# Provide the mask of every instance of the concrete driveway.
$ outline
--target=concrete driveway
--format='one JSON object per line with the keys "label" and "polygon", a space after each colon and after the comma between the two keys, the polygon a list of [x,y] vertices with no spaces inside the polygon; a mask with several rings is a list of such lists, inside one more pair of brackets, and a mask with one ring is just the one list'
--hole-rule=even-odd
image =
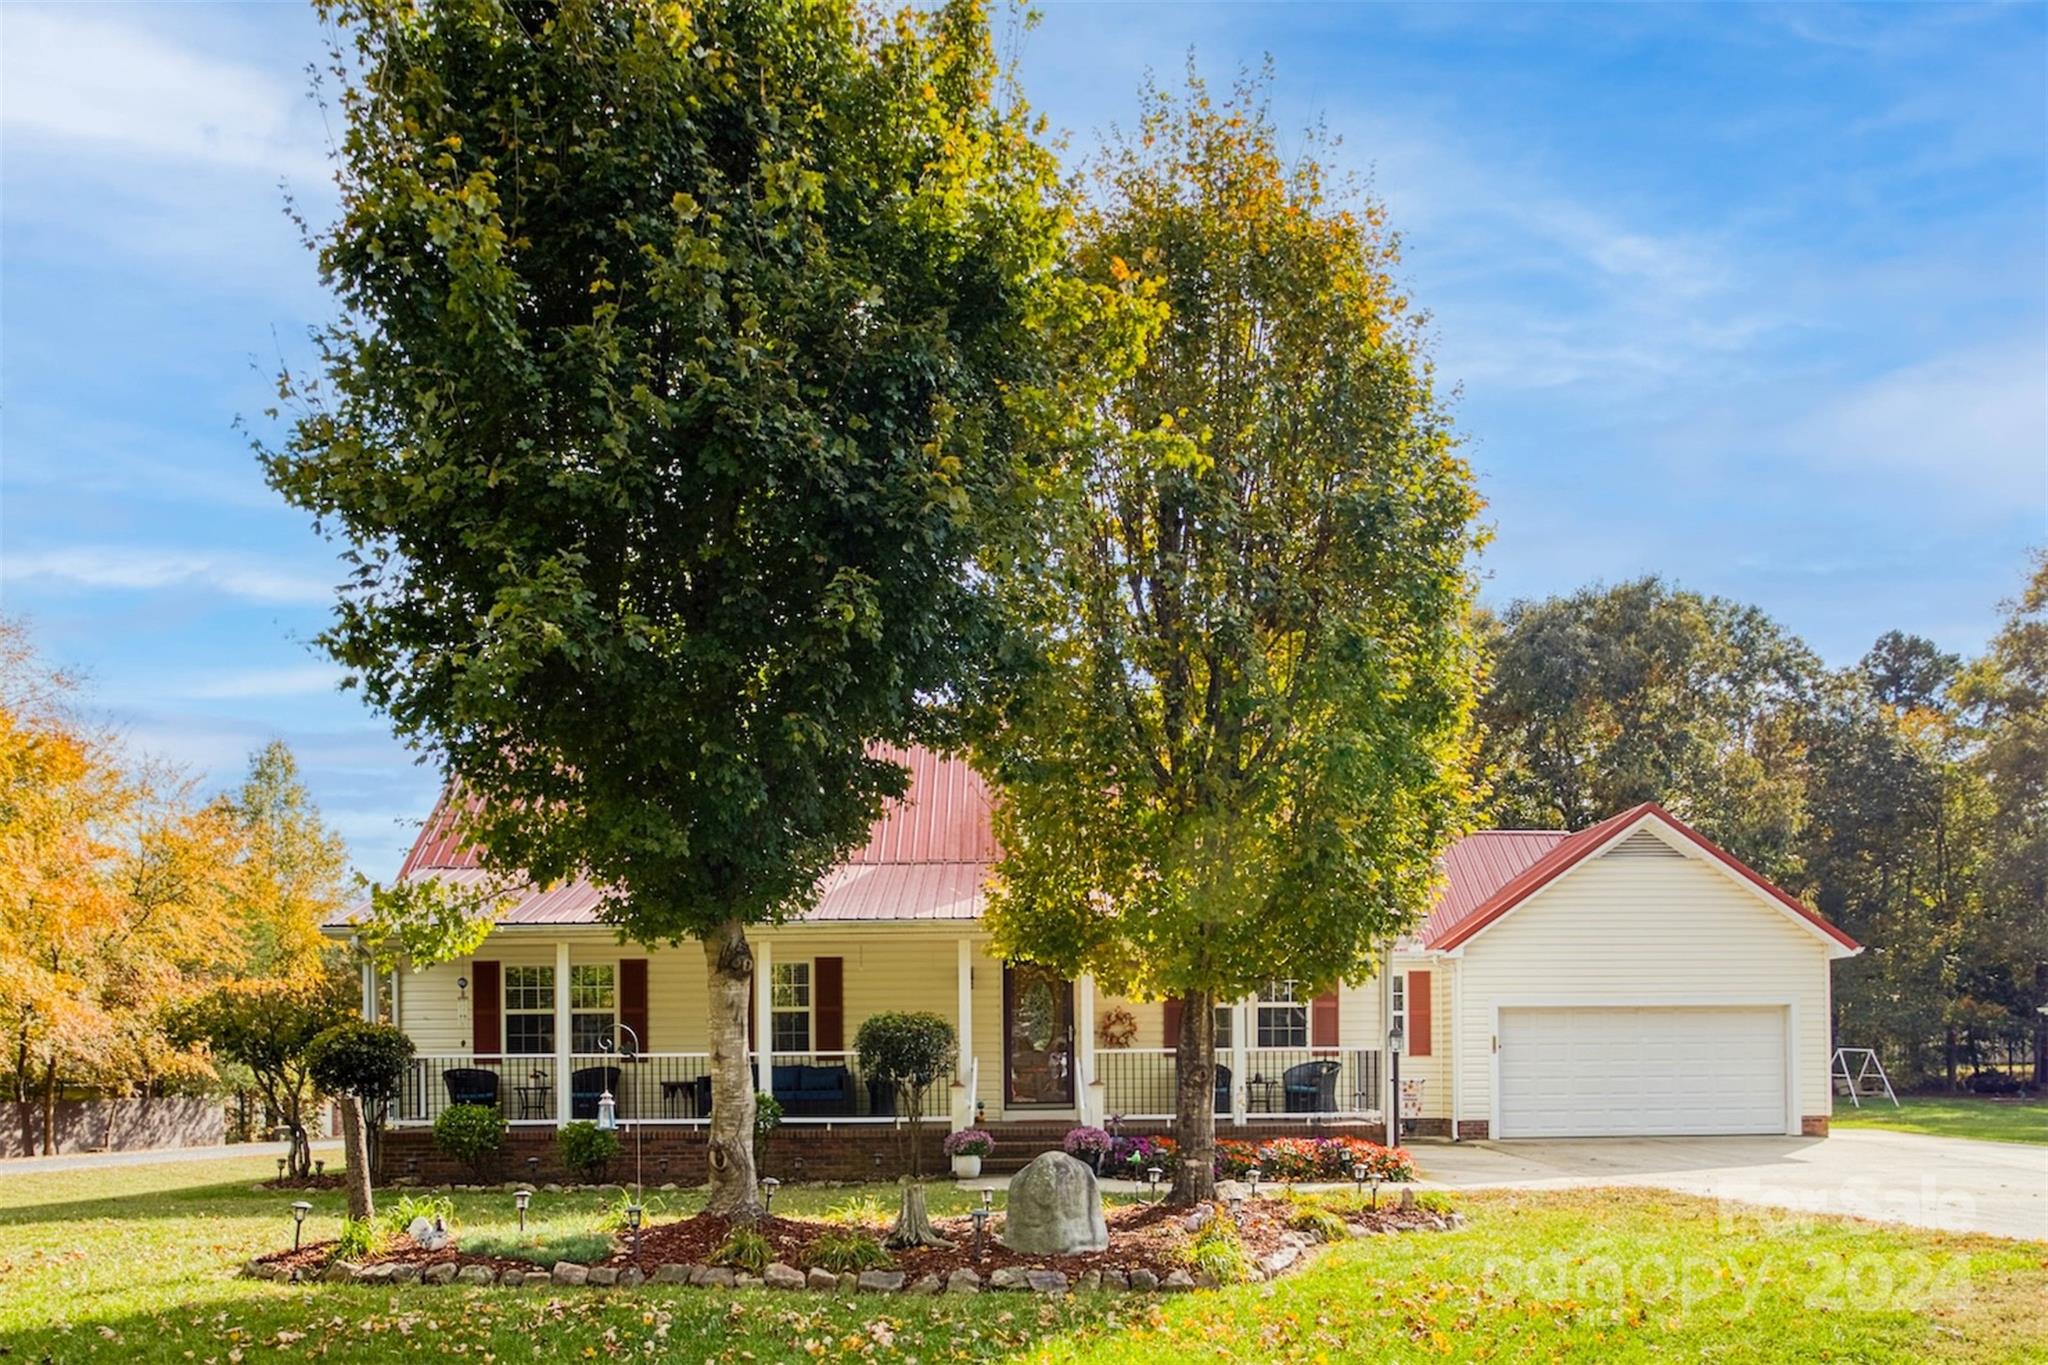
{"label": "concrete driveway", "polygon": [[2048,1240],[2048,1146],[1993,1142],[1858,1129],[1844,1130],[1824,1139],[1778,1137],[1581,1139],[1411,1144],[1426,1186],[1441,1188],[1571,1188],[1613,1185],[1650,1186],[1713,1198],[1811,1213],[1842,1214],[1944,1229]]}

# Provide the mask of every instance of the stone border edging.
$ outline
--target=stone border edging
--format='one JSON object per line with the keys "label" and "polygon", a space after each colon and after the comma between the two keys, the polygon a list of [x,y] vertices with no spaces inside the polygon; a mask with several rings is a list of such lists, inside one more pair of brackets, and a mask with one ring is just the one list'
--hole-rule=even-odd
{"label": "stone border edging", "polygon": [[[649,1273],[637,1266],[587,1265],[562,1260],[549,1269],[499,1271],[480,1263],[332,1262],[311,1276],[254,1258],[240,1271],[246,1277],[297,1284],[330,1283],[570,1288],[578,1287],[631,1289],[646,1285],[848,1293],[976,1294],[982,1292],[1027,1292],[1059,1296],[1073,1291],[1178,1292],[1220,1287],[1209,1273],[1177,1269],[1162,1277],[1147,1267],[1091,1269],[1074,1276],[1044,1267],[1001,1267],[985,1277],[970,1267],[958,1268],[943,1280],[934,1272],[912,1281],[899,1269],[836,1273],[816,1267],[806,1272],[782,1262],[771,1263],[759,1277],[721,1266],[664,1262]],[[1258,1260],[1258,1278],[1269,1282],[1301,1269],[1331,1245],[1290,1230],[1279,1247]],[[1465,1215],[1454,1211],[1383,1229],[1351,1223],[1353,1240],[1426,1230],[1449,1231],[1464,1227]]]}

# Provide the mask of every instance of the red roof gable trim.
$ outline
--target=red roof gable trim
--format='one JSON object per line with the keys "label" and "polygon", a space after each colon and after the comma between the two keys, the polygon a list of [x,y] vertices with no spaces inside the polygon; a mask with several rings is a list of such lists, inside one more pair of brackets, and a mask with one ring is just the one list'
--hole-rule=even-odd
{"label": "red roof gable trim", "polygon": [[[1481,902],[1464,908],[1441,905],[1425,927],[1423,947],[1434,952],[1456,949],[1573,868],[1654,819],[1712,858],[1717,865],[1784,910],[1805,926],[1854,955],[1863,946],[1654,802],[1647,802],[1561,839],[1549,851]],[[1445,910],[1454,911],[1446,921]]]}

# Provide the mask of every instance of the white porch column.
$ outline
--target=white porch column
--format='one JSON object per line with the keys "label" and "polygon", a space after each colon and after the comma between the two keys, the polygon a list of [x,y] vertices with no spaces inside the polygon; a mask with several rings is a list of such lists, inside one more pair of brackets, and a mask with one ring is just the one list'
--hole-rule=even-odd
{"label": "white porch column", "polygon": [[391,1024],[395,1027],[403,1028],[400,979],[402,972],[394,967],[390,974],[390,982]]}
{"label": "white porch column", "polygon": [[1100,1126],[1103,1115],[1103,1087],[1097,1076],[1096,1040],[1095,1035],[1096,995],[1094,977],[1083,973],[1075,982],[1076,1004],[1076,1038],[1074,1047],[1076,1070],[1076,1101],[1078,1122],[1083,1125]]}
{"label": "white porch column", "polygon": [[366,959],[360,967],[361,1018],[365,1021],[375,1023],[377,1018],[376,1001],[376,979],[374,967]]}
{"label": "white porch column", "polygon": [[556,1122],[558,1126],[571,1119],[571,1068],[570,950],[567,941],[558,941],[556,945],[554,980]]}
{"label": "white porch column", "polygon": [[976,1100],[971,1081],[979,1074],[975,1061],[973,1025],[973,971],[974,945],[967,936],[956,940],[956,1029],[958,1050],[953,1111],[953,1128],[957,1130],[972,1126]]}
{"label": "white porch column", "polygon": [[754,1044],[758,1059],[758,1071],[755,1083],[756,1093],[772,1093],[772,1002],[773,962],[771,945],[764,940],[754,943],[755,973],[755,1015]]}
{"label": "white porch column", "polygon": [[1247,1121],[1250,1041],[1249,1033],[1253,1012],[1247,1001],[1239,1000],[1231,1004],[1231,1061],[1232,1083],[1230,1092],[1231,1120],[1233,1125],[1243,1126]]}

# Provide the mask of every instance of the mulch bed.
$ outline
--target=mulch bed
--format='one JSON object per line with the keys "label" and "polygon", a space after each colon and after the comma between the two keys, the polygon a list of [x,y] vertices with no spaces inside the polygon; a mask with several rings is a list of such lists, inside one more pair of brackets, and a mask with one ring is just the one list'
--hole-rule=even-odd
{"label": "mulch bed", "polygon": [[[1077,1276],[1088,1271],[1147,1269],[1161,1277],[1186,1266],[1182,1251],[1195,1234],[1185,1227],[1189,1209],[1152,1204],[1117,1205],[1104,1210],[1111,1243],[1105,1251],[1069,1255],[1026,1255],[1000,1245],[1003,1214],[990,1218],[982,1256],[974,1257],[972,1217],[959,1215],[931,1219],[935,1231],[956,1243],[952,1249],[920,1247],[892,1251],[892,1267],[914,1281],[930,1273],[943,1279],[964,1266],[985,1276],[1004,1267],[1052,1269]],[[642,1228],[636,1258],[623,1235],[615,1239],[615,1251],[602,1264],[622,1267],[635,1264],[648,1273],[663,1264],[705,1265],[732,1230],[732,1222],[721,1215],[703,1214]],[[808,1271],[813,1243],[828,1232],[853,1230],[853,1224],[769,1216],[752,1225],[773,1247],[772,1259]],[[527,1260],[465,1253],[456,1243],[430,1252],[401,1234],[364,1264],[485,1265],[496,1271],[547,1269]],[[1292,1206],[1284,1200],[1264,1198],[1247,1201],[1237,1216],[1240,1239],[1254,1260],[1282,1247]],[[1353,1227],[1385,1233],[1439,1225],[1430,1211],[1391,1206],[1346,1217]],[[330,1239],[255,1259],[311,1279],[333,1259],[335,1242]],[[862,1227],[879,1239],[887,1229]]]}
{"label": "mulch bed", "polygon": [[322,1174],[295,1178],[272,1179],[261,1182],[258,1187],[267,1190],[327,1190],[343,1188],[346,1179],[341,1174]]}
{"label": "mulch bed", "polygon": [[[420,1247],[404,1234],[398,1234],[376,1255],[364,1259],[363,1264],[416,1264],[422,1267],[444,1262],[460,1265],[485,1265],[500,1273],[510,1268],[528,1272],[537,1268],[534,1262],[519,1259],[465,1253],[455,1243],[433,1251]],[[296,1252],[289,1250],[255,1258],[259,1264],[280,1266],[305,1278],[316,1274],[334,1259],[335,1239],[304,1243]]]}
{"label": "mulch bed", "polygon": [[[1190,1210],[1154,1204],[1118,1205],[1104,1210],[1111,1244],[1104,1251],[1071,1255],[1032,1255],[1015,1252],[999,1244],[1004,1218],[1000,1212],[990,1219],[982,1257],[974,1257],[972,1218],[966,1215],[932,1218],[933,1229],[956,1245],[951,1249],[920,1247],[892,1251],[893,1267],[914,1280],[931,1273],[943,1278],[963,1266],[984,1275],[1004,1267],[1056,1269],[1076,1276],[1091,1270],[1146,1268],[1161,1276],[1185,1267],[1181,1251],[1194,1236],[1184,1225]],[[605,1263],[618,1266],[636,1263],[645,1271],[665,1263],[706,1264],[733,1228],[724,1216],[702,1214],[642,1229],[637,1261],[622,1247]],[[828,1231],[848,1231],[848,1225],[772,1216],[753,1225],[773,1247],[773,1259],[800,1269],[809,1269],[811,1244]],[[1248,1200],[1237,1219],[1241,1241],[1255,1259],[1280,1248],[1291,1208],[1284,1200]],[[1427,1223],[1429,1213],[1391,1207],[1347,1220],[1384,1231]],[[864,1228],[880,1238],[886,1229]]]}

